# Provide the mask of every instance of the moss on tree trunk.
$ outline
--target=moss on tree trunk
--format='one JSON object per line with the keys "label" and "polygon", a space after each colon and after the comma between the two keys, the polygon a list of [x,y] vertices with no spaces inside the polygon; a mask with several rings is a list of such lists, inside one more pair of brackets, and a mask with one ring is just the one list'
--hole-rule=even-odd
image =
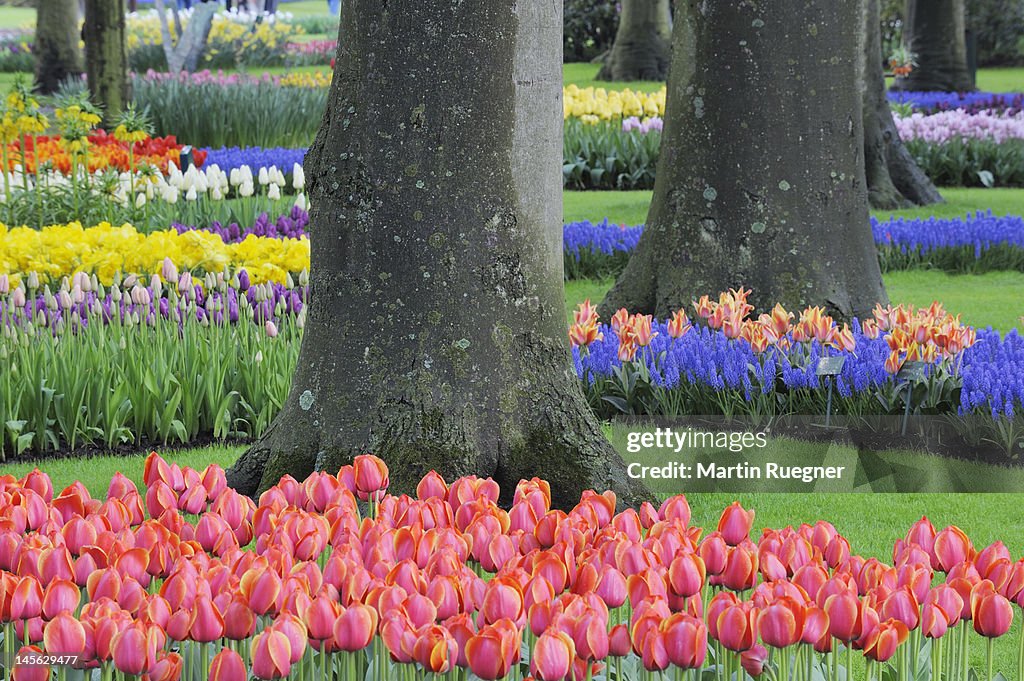
{"label": "moss on tree trunk", "polygon": [[80,75],[83,71],[82,53],[79,49],[78,8],[77,0],[39,0],[37,7],[36,31],[33,42],[33,53],[36,59],[36,68],[34,77],[36,90],[44,94],[55,92],[64,80]]}
{"label": "moss on tree trunk", "polygon": [[861,112],[863,36],[861,2],[778,4],[691,1],[677,4],[665,125],[653,198],[644,233],[628,265],[599,308],[606,317],[619,307],[664,316],[702,295],[742,286],[754,289],[750,302],[763,309],[779,301],[791,309],[819,303],[840,316],[863,315],[886,297],[868,221]]}
{"label": "moss on tree trunk", "polygon": [[92,102],[103,109],[104,123],[109,125],[125,107],[128,101],[127,62],[125,40],[125,19],[124,0],[85,0],[85,19],[82,31],[82,38],[85,44],[85,62],[88,85]]}
{"label": "moss on tree trunk", "polygon": [[865,81],[863,105],[865,172],[870,204],[875,209],[894,209],[911,205],[927,205],[944,202],[941,195],[926,174],[922,171],[901,140],[886,95],[886,87],[881,54],[881,38],[879,28],[879,0],[865,0],[864,27],[866,39],[864,52],[865,64]]}
{"label": "moss on tree trunk", "polygon": [[622,0],[620,20],[613,45],[597,75],[597,79],[607,81],[666,80],[671,55],[671,20],[669,0]]}
{"label": "moss on tree trunk", "polygon": [[466,474],[493,475],[509,493],[520,478],[538,475],[550,480],[556,505],[571,506],[588,487],[617,489],[625,502],[636,503],[643,491],[628,482],[624,467],[590,411],[569,362],[563,297],[561,239],[561,4],[534,0],[429,0],[401,5],[377,0],[352,0],[343,13],[334,79],[322,125],[305,162],[312,204],[311,305],[290,397],[270,429],[228,472],[231,485],[249,495],[267,488],[286,472],[301,478],[316,468],[334,471],[361,452],[375,452],[390,465],[393,489],[408,491],[432,468],[449,478]]}
{"label": "moss on tree trunk", "polygon": [[907,0],[904,20],[903,39],[908,48],[915,56],[916,64],[909,75],[896,79],[895,88],[911,91],[970,91],[976,88],[967,66],[965,24],[965,0]]}

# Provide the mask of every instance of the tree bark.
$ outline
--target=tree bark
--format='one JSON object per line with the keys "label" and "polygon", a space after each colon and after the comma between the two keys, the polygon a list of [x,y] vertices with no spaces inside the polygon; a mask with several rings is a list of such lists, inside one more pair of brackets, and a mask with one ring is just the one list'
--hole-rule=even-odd
{"label": "tree bark", "polygon": [[79,35],[78,26],[78,7],[77,0],[38,0],[36,30],[33,46],[33,53],[36,58],[35,87],[39,93],[48,94],[55,92],[63,81],[69,78],[79,76],[83,71],[82,56],[78,46]]}
{"label": "tree bark", "polygon": [[916,65],[908,76],[896,79],[895,88],[911,91],[970,91],[975,89],[967,64],[966,49],[964,0],[907,0],[904,21],[903,39],[908,48],[915,56]]}
{"label": "tree bark", "polygon": [[249,495],[261,491],[288,473],[300,479],[316,468],[334,471],[360,453],[373,451],[390,465],[392,489],[408,492],[432,468],[449,479],[467,474],[492,475],[510,495],[518,480],[536,475],[549,480],[556,505],[574,505],[585,488],[616,489],[625,503],[636,503],[644,491],[628,482],[623,462],[608,443],[587,404],[569,361],[562,281],[561,212],[561,4],[536,0],[424,0],[414,3],[351,0],[342,14],[340,46],[326,114],[305,162],[312,208],[311,305],[290,397],[269,430],[228,472],[231,486]]}
{"label": "tree bark", "polygon": [[92,102],[102,108],[105,125],[110,125],[128,103],[127,61],[125,38],[125,19],[124,0],[85,0],[85,19],[82,31],[82,38],[85,44],[85,61],[88,85]]}
{"label": "tree bark", "polygon": [[893,209],[915,205],[926,205],[943,202],[943,198],[926,174],[920,169],[900,138],[887,97],[882,58],[879,12],[879,0],[865,0],[865,82],[863,106],[865,169],[870,205],[877,209]]}
{"label": "tree bark", "polygon": [[690,1],[677,4],[666,117],[652,203],[643,235],[628,265],[599,308],[604,317],[621,308],[664,316],[701,296],[740,286],[752,288],[751,303],[764,310],[779,302],[793,310],[816,304],[841,317],[867,314],[877,302],[887,300],[869,224],[864,169],[861,105],[863,82],[863,31],[857,29],[863,20],[861,1],[762,6],[756,3]]}
{"label": "tree bark", "polygon": [[596,78],[607,81],[666,80],[671,56],[671,17],[669,0],[623,0],[620,21],[613,44]]}

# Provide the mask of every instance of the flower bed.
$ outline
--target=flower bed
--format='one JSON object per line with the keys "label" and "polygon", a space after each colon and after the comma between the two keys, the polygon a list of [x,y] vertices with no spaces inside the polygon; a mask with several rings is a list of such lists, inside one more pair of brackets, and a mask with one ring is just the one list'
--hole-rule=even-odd
{"label": "flower bed", "polygon": [[[509,511],[498,506],[499,485],[491,479],[463,478],[449,482],[432,470],[420,481],[414,497],[390,495],[388,466],[373,455],[359,455],[335,474],[317,471],[301,482],[286,475],[256,503],[227,487],[225,471],[214,464],[201,471],[168,463],[154,453],[146,460],[143,490],[118,472],[104,498],[94,499],[79,482],[58,493],[45,473],[0,477],[2,621],[9,653],[77,654],[79,667],[122,677],[228,679],[395,679],[462,678],[638,681],[661,671],[674,678],[792,678],[849,679],[866,664],[866,678],[918,679],[921,665],[953,681],[975,678],[966,658],[970,645],[986,645],[991,670],[993,641],[1007,635],[1022,604],[1023,566],[1000,541],[980,549],[955,525],[938,530],[923,517],[893,547],[893,565],[861,556],[828,520],[781,529],[765,528],[754,542],[755,511],[734,503],[724,509],[713,532],[691,525],[691,507],[682,495],[617,513],[615,492],[586,491],[570,511],[551,510],[552,490],[541,478],[519,481]],[[13,681],[49,675],[49,668],[15,667]]]}
{"label": "flower bed", "polygon": [[915,111],[926,114],[961,109],[970,114],[993,111],[1008,114],[1020,113],[1024,108],[1024,93],[1004,93],[974,92],[964,93],[891,91],[886,94],[890,102],[899,105],[908,105]]}

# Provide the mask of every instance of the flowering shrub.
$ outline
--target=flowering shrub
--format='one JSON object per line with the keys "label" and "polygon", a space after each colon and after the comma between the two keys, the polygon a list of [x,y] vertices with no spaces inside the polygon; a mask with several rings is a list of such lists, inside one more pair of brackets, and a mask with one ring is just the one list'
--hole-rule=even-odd
{"label": "flowering shrub", "polygon": [[[291,16],[286,13],[270,15],[232,11],[218,13],[213,18],[206,50],[200,64],[212,68],[260,67],[292,65],[289,58],[295,39],[303,33],[302,28],[291,23]],[[159,15],[155,9],[144,13],[129,14],[126,25],[126,43],[130,68],[135,70],[166,69],[167,65],[162,42]],[[187,26],[193,10],[179,12],[183,27]]]}
{"label": "flowering shrub", "polygon": [[[2,621],[12,651],[78,654],[80,667],[119,677],[230,679],[403,679],[452,678],[637,681],[654,677],[737,677],[849,679],[866,663],[866,679],[970,678],[968,647],[985,641],[992,670],[992,641],[1008,634],[1020,606],[1024,567],[1001,541],[979,549],[957,526],[938,530],[924,517],[893,545],[893,565],[854,553],[855,547],[827,520],[753,534],[756,514],[735,502],[722,511],[716,530],[691,526],[691,508],[683,495],[617,513],[615,493],[586,491],[570,511],[552,510],[550,484],[538,478],[518,482],[509,511],[498,506],[499,486],[493,479],[463,478],[449,482],[432,470],[419,483],[414,496],[389,494],[389,469],[377,456],[361,455],[334,474],[319,470],[300,482],[286,475],[255,502],[227,487],[225,471],[214,464],[201,471],[168,463],[154,453],[146,459],[142,488],[118,472],[103,498],[94,499],[80,482],[58,492],[44,472],[0,478]],[[16,667],[7,674],[15,681],[40,677],[38,668]]]}

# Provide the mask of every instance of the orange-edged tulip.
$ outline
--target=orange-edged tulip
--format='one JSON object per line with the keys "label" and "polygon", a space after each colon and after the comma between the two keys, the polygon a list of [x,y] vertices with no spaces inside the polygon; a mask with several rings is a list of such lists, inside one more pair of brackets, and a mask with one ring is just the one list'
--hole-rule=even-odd
{"label": "orange-edged tulip", "polygon": [[899,646],[903,644],[909,636],[909,629],[901,622],[892,619],[888,619],[880,623],[869,632],[863,646],[864,654],[867,658],[879,662],[884,662],[890,659],[896,652]]}
{"label": "orange-edged tulip", "polygon": [[916,596],[909,587],[903,587],[889,594],[879,608],[879,614],[882,619],[894,619],[901,622],[911,630],[916,629],[920,618],[920,608]]}
{"label": "orange-edged tulip", "polygon": [[288,637],[283,633],[273,628],[268,628],[258,634],[252,643],[251,655],[252,663],[252,673],[257,679],[269,680],[282,678],[290,674],[292,665],[291,658],[291,647]]}
{"label": "orange-edged tulip", "polygon": [[355,485],[359,498],[363,500],[378,496],[389,487],[390,482],[388,469],[385,463],[379,458],[371,454],[363,454],[355,457],[353,464],[355,475]]}
{"label": "orange-edged tulip", "polygon": [[290,647],[290,661],[293,665],[299,662],[306,650],[308,642],[308,632],[304,624],[301,619],[294,615],[285,613],[278,616],[274,621],[271,627],[284,634],[288,638]]}
{"label": "orange-edged tulip", "polygon": [[240,582],[241,593],[246,597],[249,607],[258,615],[265,615],[276,609],[282,586],[281,577],[271,569],[254,569],[245,572],[242,576]]}
{"label": "orange-edged tulip", "polygon": [[671,319],[667,325],[667,332],[670,337],[674,339],[682,338],[693,327],[685,312],[681,309],[675,311]]}
{"label": "orange-edged tulip", "polygon": [[741,652],[752,647],[757,639],[757,611],[748,603],[737,603],[727,606],[717,617],[716,628],[719,642],[728,649],[735,652]]}
{"label": "orange-edged tulip", "polygon": [[689,597],[702,591],[706,577],[706,570],[704,561],[699,555],[692,553],[678,553],[669,566],[668,575],[669,584],[673,593],[678,596]]}
{"label": "orange-edged tulip", "polygon": [[705,565],[707,575],[717,576],[721,574],[725,568],[728,550],[728,546],[722,536],[720,532],[714,532],[705,537],[699,546],[698,551]]}
{"label": "orange-edged tulip", "polygon": [[249,638],[255,633],[256,625],[256,615],[248,605],[241,593],[235,593],[225,609],[224,615],[225,637],[230,640],[241,641]]}
{"label": "orange-edged tulip", "polygon": [[592,610],[575,618],[572,628],[572,636],[575,646],[577,656],[585,660],[594,660],[599,661],[605,659],[608,655],[610,643],[607,626],[607,616],[602,617]]}
{"label": "orange-edged tulip", "polygon": [[959,528],[955,526],[949,526],[936,535],[933,546],[934,555],[942,572],[948,572],[956,565],[968,560],[972,560],[974,551],[971,542],[965,533]]}
{"label": "orange-edged tulip", "polygon": [[974,629],[979,634],[988,638],[997,638],[1006,634],[1012,625],[1013,617],[1012,605],[1008,599],[996,591],[990,580],[983,580],[972,589],[970,597],[971,612]]}
{"label": "orange-edged tulip", "polygon": [[40,617],[42,613],[42,606],[43,592],[39,582],[35,577],[25,576],[19,580],[10,597],[10,614],[11,620],[27,620],[33,618]]}
{"label": "orange-edged tulip", "polygon": [[123,629],[113,637],[111,644],[111,654],[115,668],[124,674],[140,675],[149,671],[155,660],[151,653],[148,636],[145,625],[135,624]]}
{"label": "orange-edged tulip", "polygon": [[162,655],[157,658],[150,671],[148,677],[149,681],[178,681],[181,677],[183,666],[183,659],[177,652],[170,652]]}
{"label": "orange-edged tulip", "polygon": [[761,611],[757,621],[757,625],[762,641],[768,646],[781,649],[795,644],[801,640],[806,612],[804,606],[787,597],[782,597],[773,602]]}
{"label": "orange-edged tulip", "polygon": [[484,626],[466,642],[465,653],[470,670],[484,681],[493,681],[508,674],[513,664],[518,661],[520,642],[519,630],[511,620],[501,620],[493,624]]}
{"label": "orange-edged tulip", "polygon": [[564,632],[555,630],[548,630],[537,639],[531,660],[531,672],[540,679],[544,681],[562,681],[568,674],[575,656],[575,646],[571,637]]}
{"label": "orange-edged tulip", "polygon": [[926,638],[935,639],[941,638],[947,632],[949,625],[949,617],[938,604],[930,602],[926,602],[922,608],[920,623],[922,633]]}
{"label": "orange-edged tulip", "polygon": [[194,602],[189,625],[189,638],[194,641],[202,643],[211,642],[223,637],[225,632],[225,622],[220,612],[213,602],[211,598],[205,595],[199,595]]}
{"label": "orange-edged tulip", "polygon": [[43,644],[47,653],[57,655],[65,654],[82,655],[86,652],[87,634],[84,625],[67,612],[62,612],[47,623],[43,631]]}
{"label": "orange-edged tulip", "polygon": [[766,648],[760,644],[756,644],[751,648],[741,653],[740,659],[743,670],[753,678],[759,677],[764,671],[768,658],[768,652]]}
{"label": "orange-edged tulip", "polygon": [[343,609],[335,623],[333,632],[335,644],[339,650],[350,652],[360,651],[367,647],[377,631],[378,619],[377,612],[369,607],[358,603]]}
{"label": "orange-edged tulip", "polygon": [[329,642],[327,653],[334,645],[334,626],[341,614],[341,607],[335,598],[332,598],[324,592],[316,596],[305,611],[304,616],[304,622],[307,628],[311,643],[318,651],[322,648],[325,641]]}
{"label": "orange-edged tulip", "polygon": [[[17,665],[12,669],[10,681],[50,681],[51,675],[51,669],[49,665]],[[18,654],[22,659],[42,655],[42,649],[35,645],[22,647],[18,650]]]}
{"label": "orange-edged tulip", "polygon": [[436,498],[445,499],[448,491],[448,487],[443,477],[437,472],[432,470],[425,476],[419,482],[416,489],[418,499],[423,500],[431,498]]}
{"label": "orange-edged tulip", "polygon": [[858,599],[855,594],[847,591],[829,595],[824,604],[824,610],[829,620],[829,632],[831,636],[845,643],[858,639],[862,635],[863,615],[863,605]]}
{"label": "orange-edged tulip", "polygon": [[707,628],[702,620],[684,613],[675,613],[661,624],[661,628],[664,638],[664,645],[670,663],[682,669],[697,669],[704,665],[707,649]]}
{"label": "orange-edged tulip", "polygon": [[577,305],[576,309],[573,313],[573,319],[575,323],[580,324],[596,323],[599,318],[596,307],[592,305],[589,298]]}
{"label": "orange-edged tulip", "polygon": [[248,674],[241,656],[236,652],[228,648],[223,648],[220,652],[215,655],[211,661],[209,668],[209,681],[248,681]]}
{"label": "orange-edged tulip", "polygon": [[609,656],[616,657],[624,657],[629,654],[631,648],[631,644],[628,627],[622,623],[613,627],[609,635]]}
{"label": "orange-edged tulip", "polygon": [[44,592],[41,606],[43,619],[52,620],[60,613],[73,611],[78,607],[80,600],[80,589],[71,581],[58,579],[49,583]]}
{"label": "orange-edged tulip", "polygon": [[720,577],[720,583],[733,591],[743,591],[753,588],[757,580],[758,568],[758,553],[753,546],[733,546],[728,550],[725,568]]}
{"label": "orange-edged tulip", "polygon": [[724,510],[719,520],[718,529],[726,543],[732,546],[736,546],[749,537],[754,522],[755,514],[754,510],[746,511],[738,502],[734,502]]}

